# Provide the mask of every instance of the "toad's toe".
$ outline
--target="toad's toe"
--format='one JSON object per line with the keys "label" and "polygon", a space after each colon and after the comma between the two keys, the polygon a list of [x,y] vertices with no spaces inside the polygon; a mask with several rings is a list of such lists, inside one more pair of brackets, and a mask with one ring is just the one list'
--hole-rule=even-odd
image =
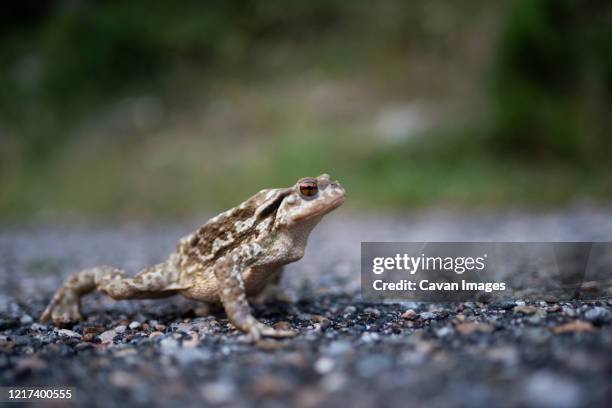
{"label": "toad's toe", "polygon": [[258,326],[259,332],[262,336],[278,338],[283,338],[292,337],[296,334],[293,330],[275,329],[269,326],[260,323]]}
{"label": "toad's toe", "polygon": [[62,288],[55,295],[48,306],[42,314],[40,318],[41,322],[52,320],[54,324],[60,324],[78,321],[81,319],[79,300],[78,295],[72,291]]}

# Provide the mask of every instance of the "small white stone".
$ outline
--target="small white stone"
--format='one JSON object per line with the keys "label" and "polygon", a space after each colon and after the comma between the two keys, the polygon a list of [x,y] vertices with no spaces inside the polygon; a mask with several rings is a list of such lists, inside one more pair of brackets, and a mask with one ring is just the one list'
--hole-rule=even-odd
{"label": "small white stone", "polygon": [[81,335],[71,330],[65,329],[59,329],[61,330],[57,330],[58,335],[65,337],[76,338],[81,338]]}
{"label": "small white stone", "polygon": [[48,329],[46,328],[48,327],[42,324],[36,323],[32,323],[30,327],[31,330],[36,331]]}
{"label": "small white stone", "polygon": [[317,360],[314,365],[315,370],[320,374],[326,374],[332,371],[335,365],[334,361],[330,358],[326,357],[322,357]]}
{"label": "small white stone", "polygon": [[20,322],[23,324],[29,324],[33,323],[33,319],[30,315],[26,314],[21,317]]}
{"label": "small white stone", "polygon": [[141,324],[137,321],[133,321],[129,324],[129,328],[133,330],[141,327]]}
{"label": "small white stone", "polygon": [[112,343],[114,338],[117,334],[118,333],[114,330],[109,330],[100,334],[99,336],[103,344],[104,343]]}

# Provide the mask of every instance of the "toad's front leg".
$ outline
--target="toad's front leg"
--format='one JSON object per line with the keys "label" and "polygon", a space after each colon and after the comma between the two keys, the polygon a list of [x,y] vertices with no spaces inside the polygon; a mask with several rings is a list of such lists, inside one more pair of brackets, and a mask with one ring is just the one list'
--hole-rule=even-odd
{"label": "toad's front leg", "polygon": [[255,249],[248,244],[246,244],[219,259],[215,265],[214,270],[215,276],[218,282],[219,297],[223,305],[230,322],[240,330],[251,334],[255,341],[259,339],[263,336],[278,337],[289,337],[295,334],[292,330],[278,330],[268,326],[256,320],[252,314],[246,296],[244,282],[242,277],[242,273],[246,267],[246,260],[249,259]]}

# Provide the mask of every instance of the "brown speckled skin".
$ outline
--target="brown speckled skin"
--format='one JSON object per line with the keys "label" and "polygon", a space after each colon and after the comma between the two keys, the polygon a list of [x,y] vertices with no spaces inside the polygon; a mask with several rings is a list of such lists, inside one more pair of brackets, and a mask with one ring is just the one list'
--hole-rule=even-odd
{"label": "brown speckled skin", "polygon": [[[211,303],[222,303],[229,319],[238,329],[251,334],[254,340],[262,336],[283,337],[293,335],[291,331],[274,329],[259,322],[251,315],[247,297],[261,292],[279,273],[283,265],[296,261],[303,257],[309,234],[324,215],[341,205],[345,198],[345,192],[341,185],[325,174],[315,178],[300,179],[293,187],[262,190],[238,206],[211,219],[194,233],[180,240],[176,250],[166,261],[142,271],[132,278],[127,277],[123,271],[109,266],[100,266],[85,270],[68,278],[54,296],[41,317],[41,321],[53,320],[56,324],[80,319],[80,297],[97,289],[115,299],[135,299],[164,297],[179,294],[191,299]],[[304,195],[299,187],[315,182],[319,190],[312,196]]]}

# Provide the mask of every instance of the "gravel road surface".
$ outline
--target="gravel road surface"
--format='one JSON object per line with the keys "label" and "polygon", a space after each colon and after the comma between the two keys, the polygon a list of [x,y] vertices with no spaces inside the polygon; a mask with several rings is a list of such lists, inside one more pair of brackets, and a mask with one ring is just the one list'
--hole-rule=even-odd
{"label": "gravel road surface", "polygon": [[295,329],[299,335],[289,340],[264,342],[257,348],[229,326],[225,314],[179,298],[116,302],[97,294],[85,298],[82,306],[87,320],[61,329],[37,323],[37,318],[62,279],[81,268],[101,264],[111,264],[133,272],[165,258],[180,237],[194,229],[204,219],[178,225],[5,225],[0,230],[0,386],[74,386],[76,405],[81,406],[278,406],[314,407],[319,406],[521,406],[555,407],[608,406],[612,398],[612,298],[608,287],[596,288],[591,300],[564,300],[547,297],[516,298],[490,303],[467,302],[442,304],[408,302],[391,304],[363,302],[360,293],[359,252],[362,241],[612,241],[612,211],[580,205],[566,210],[539,214],[521,211],[468,213],[438,210],[408,214],[356,216],[346,212],[330,215],[312,235],[305,258],[287,268],[283,285],[294,302],[253,305],[256,316],[268,324]]}

